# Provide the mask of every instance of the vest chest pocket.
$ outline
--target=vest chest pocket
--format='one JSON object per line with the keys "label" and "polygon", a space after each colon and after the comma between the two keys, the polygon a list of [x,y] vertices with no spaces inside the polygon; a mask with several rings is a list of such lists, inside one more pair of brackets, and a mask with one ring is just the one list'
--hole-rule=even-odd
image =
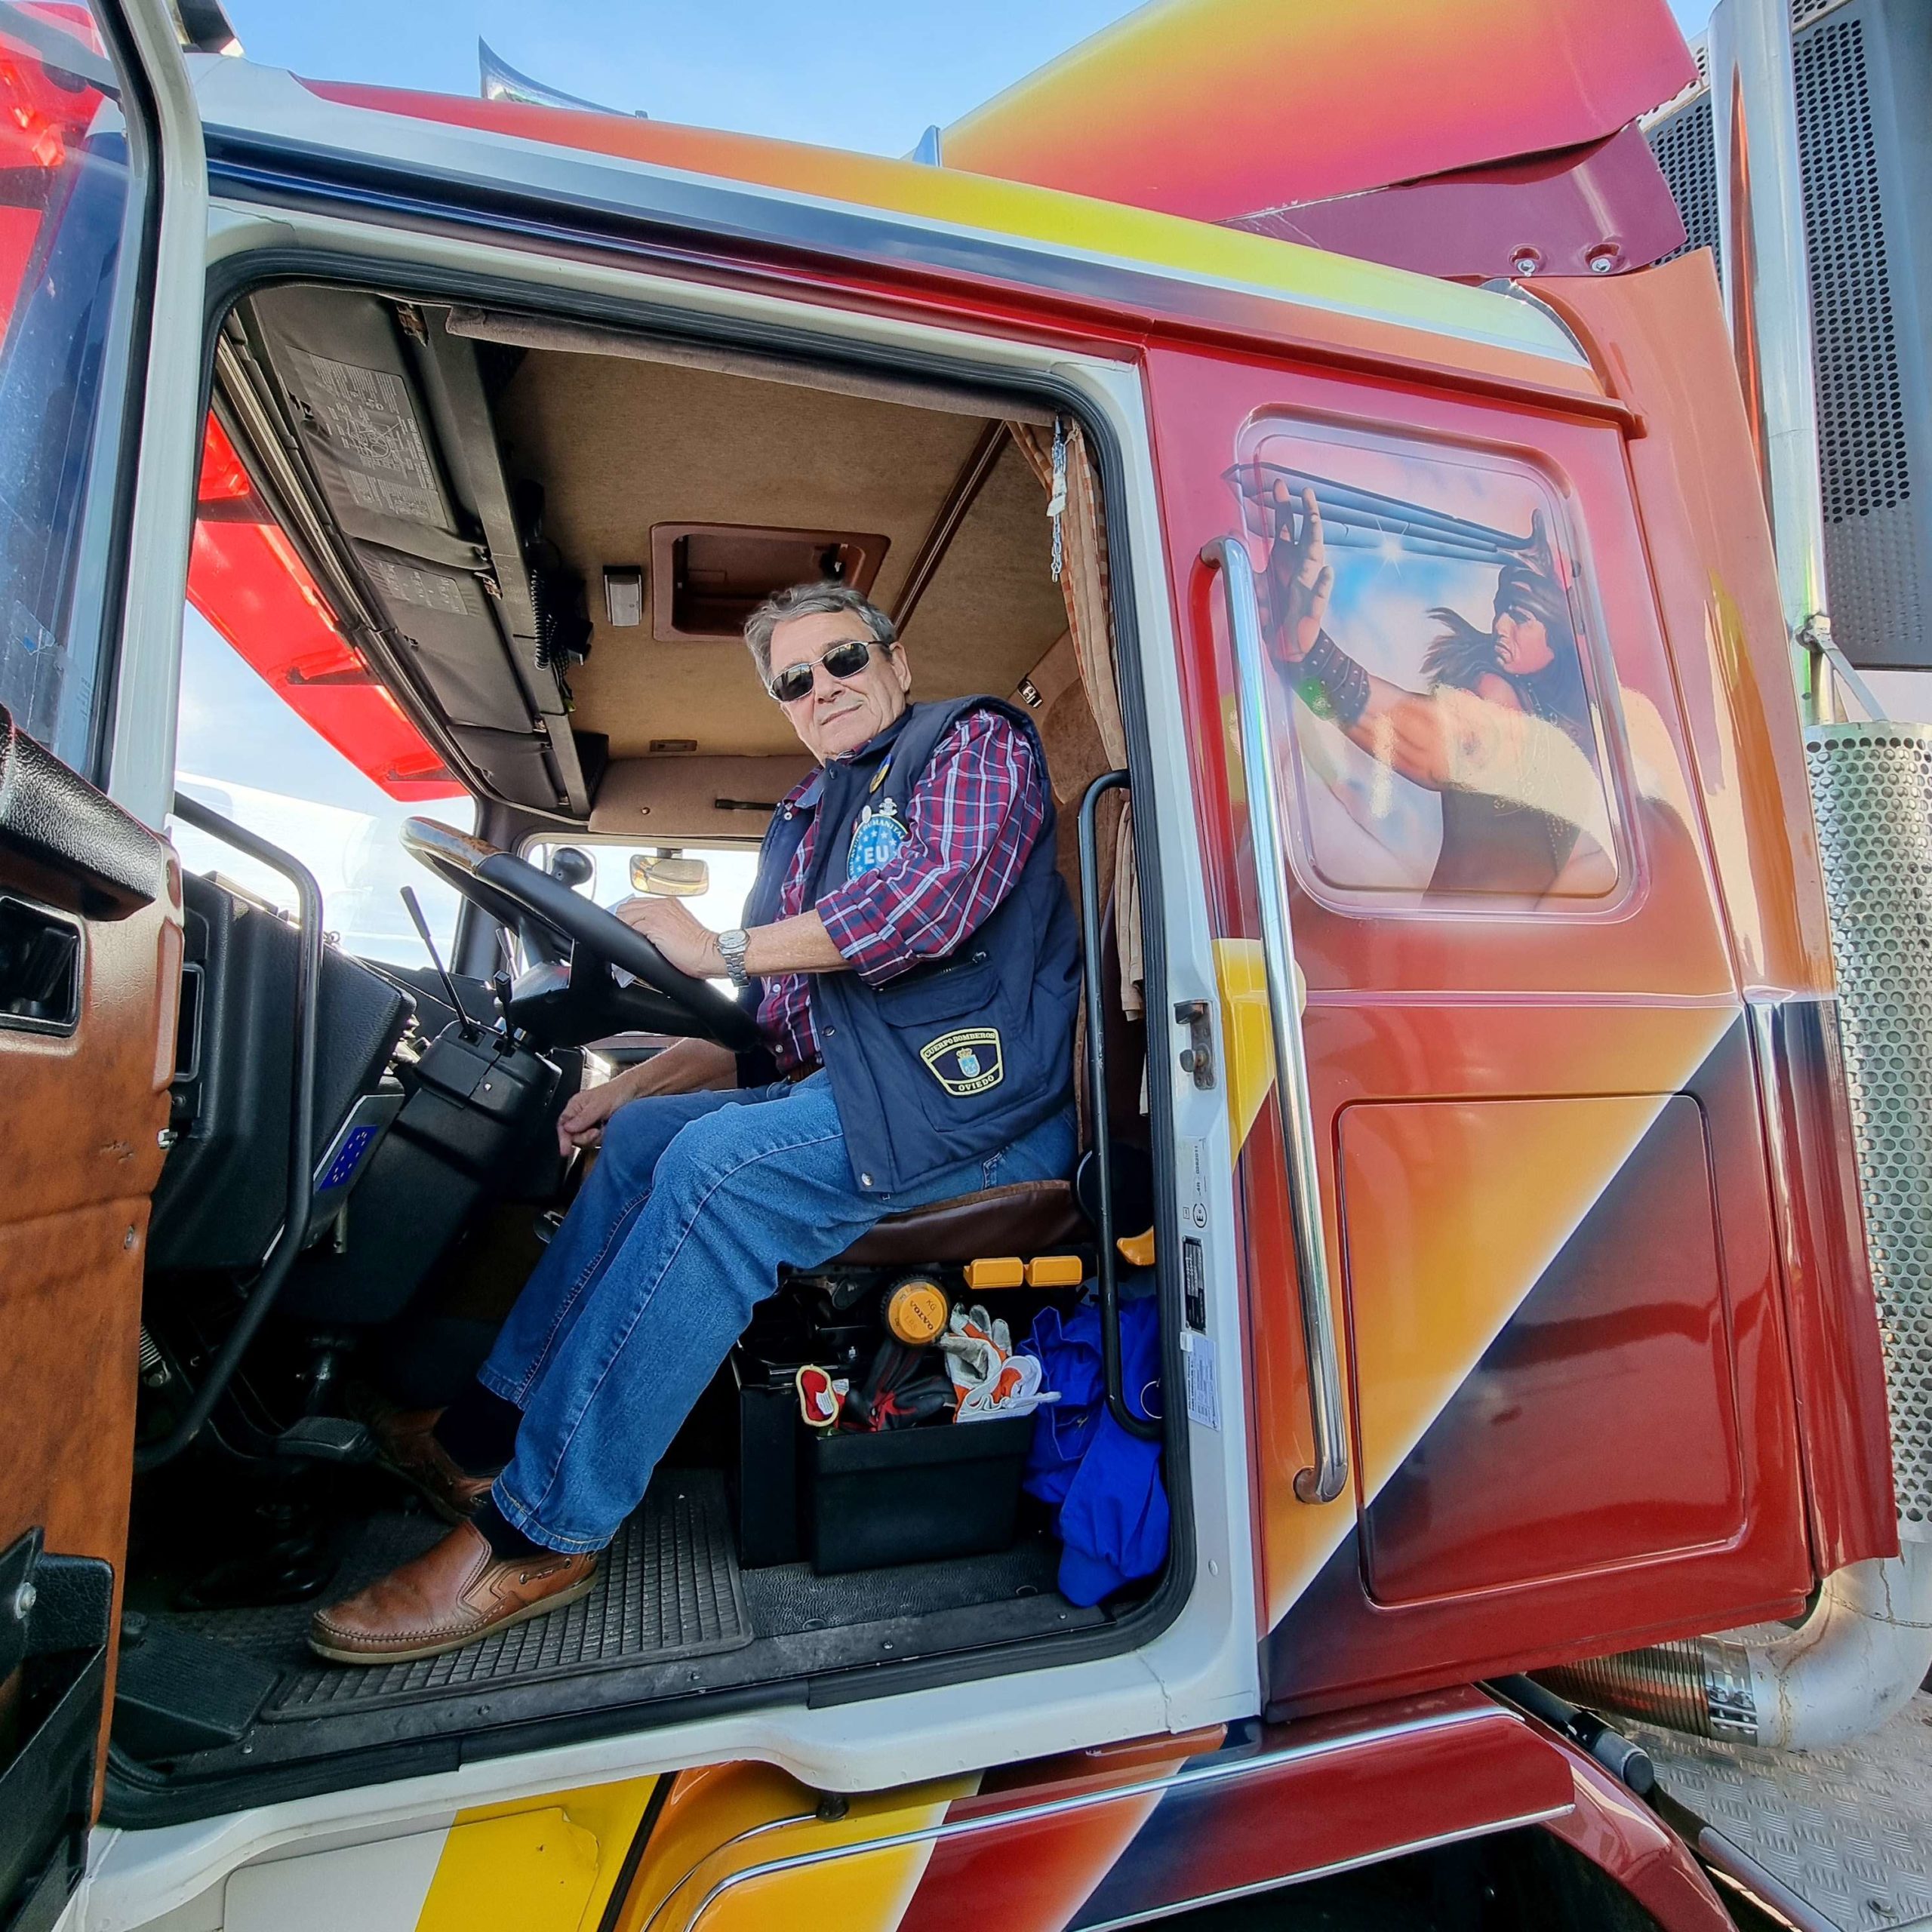
{"label": "vest chest pocket", "polygon": [[988,952],[977,949],[962,960],[936,970],[927,969],[888,985],[875,995],[879,1015],[894,1026],[916,1027],[943,1020],[961,1019],[985,1011],[994,998],[998,981],[995,964]]}
{"label": "vest chest pocket", "polygon": [[998,971],[988,953],[977,950],[959,964],[919,978],[897,990],[888,987],[878,997],[878,1012],[906,1041],[935,1083],[934,1099],[940,1091],[955,1100],[971,1099],[1001,1085],[1004,1076],[1004,1045],[995,1008],[999,989]]}

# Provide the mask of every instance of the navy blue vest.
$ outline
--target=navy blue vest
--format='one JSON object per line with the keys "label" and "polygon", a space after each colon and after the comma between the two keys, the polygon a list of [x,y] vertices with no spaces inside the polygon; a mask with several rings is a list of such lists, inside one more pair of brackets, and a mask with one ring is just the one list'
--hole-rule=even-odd
{"label": "navy blue vest", "polygon": [[[802,902],[808,909],[844,878],[853,832],[863,808],[889,797],[901,811],[939,741],[964,713],[985,709],[1008,718],[1029,740],[1045,794],[1044,824],[1018,878],[1001,904],[948,956],[909,971],[876,990],[849,971],[813,976],[814,1023],[860,1189],[888,1195],[955,1163],[990,1156],[1069,1104],[1072,1091],[1072,1054],[1080,971],[1078,928],[1056,862],[1056,823],[1044,752],[1032,721],[1012,706],[986,697],[915,704],[854,756],[827,765],[790,813],[775,815],[761,848],[758,874],[742,916],[747,928],[777,919],[783,884],[814,805],[820,825]],[[755,980],[740,998],[755,1014],[763,988]]]}

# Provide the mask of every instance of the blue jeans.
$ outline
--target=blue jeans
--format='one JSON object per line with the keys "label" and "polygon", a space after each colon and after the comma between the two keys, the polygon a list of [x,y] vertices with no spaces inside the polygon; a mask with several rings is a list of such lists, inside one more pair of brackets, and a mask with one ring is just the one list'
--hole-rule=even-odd
{"label": "blue jeans", "polygon": [[565,1552],[601,1549],[640,1501],[657,1461],[761,1301],[774,1292],[780,1264],[810,1269],[835,1257],[883,1216],[995,1185],[1066,1177],[1075,1155],[1072,1106],[989,1158],[955,1166],[889,1198],[858,1189],[829,1080],[822,1071],[795,1085],[648,1098],[623,1106],[606,1124],[601,1155],[506,1321],[478,1379],[524,1411],[513,1457],[491,1492],[499,1510],[533,1540]]}

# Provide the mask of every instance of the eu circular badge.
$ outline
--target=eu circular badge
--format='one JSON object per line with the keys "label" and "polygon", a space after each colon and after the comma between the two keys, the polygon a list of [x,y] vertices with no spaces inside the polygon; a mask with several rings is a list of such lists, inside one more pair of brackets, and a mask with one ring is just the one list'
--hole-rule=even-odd
{"label": "eu circular badge", "polygon": [[906,841],[909,830],[893,801],[889,797],[864,808],[855,827],[848,853],[847,876],[849,880],[890,864],[898,855]]}

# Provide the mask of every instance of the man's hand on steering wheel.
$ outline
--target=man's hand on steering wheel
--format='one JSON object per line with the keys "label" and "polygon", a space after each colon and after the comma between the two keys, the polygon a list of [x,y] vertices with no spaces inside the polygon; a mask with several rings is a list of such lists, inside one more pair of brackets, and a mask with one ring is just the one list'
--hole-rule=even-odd
{"label": "man's hand on steering wheel", "polygon": [[635,931],[649,940],[675,968],[696,979],[724,977],[728,970],[717,944],[717,937],[678,900],[635,896],[611,908],[614,915]]}
{"label": "man's hand on steering wheel", "polygon": [[[412,818],[401,829],[403,847],[506,931],[524,932],[541,928],[555,936],[556,951],[527,971],[537,983],[525,994],[514,981],[506,1009],[514,1024],[529,1028],[540,1045],[578,1045],[627,1031],[659,1032],[712,1040],[731,1052],[747,1051],[758,1042],[755,1022],[746,1009],[713,982],[722,970],[712,938],[682,907],[630,902],[629,921],[598,906],[560,880],[476,837],[429,819]],[[661,950],[652,934],[660,931],[667,943]]]}

